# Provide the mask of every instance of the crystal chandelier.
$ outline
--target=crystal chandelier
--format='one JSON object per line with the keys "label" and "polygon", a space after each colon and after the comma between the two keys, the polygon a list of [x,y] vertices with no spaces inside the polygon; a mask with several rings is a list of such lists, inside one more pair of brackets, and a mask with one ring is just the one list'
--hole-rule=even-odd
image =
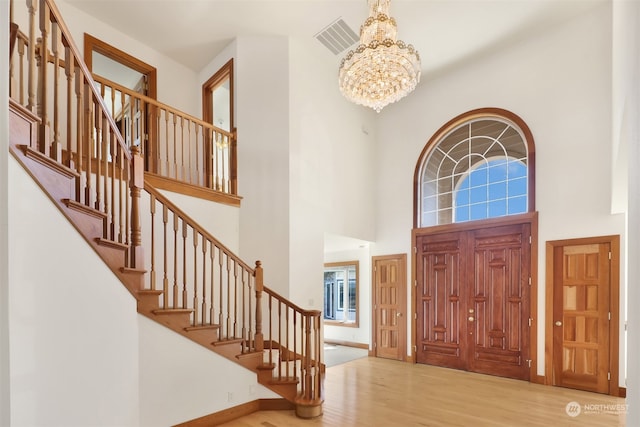
{"label": "crystal chandelier", "polygon": [[420,56],[413,46],[397,39],[397,27],[395,19],[389,16],[389,10],[390,0],[368,0],[369,6],[369,16],[360,28],[360,45],[354,50],[349,51],[341,63],[339,71],[339,84],[340,90],[345,97],[355,103],[373,108],[377,113],[388,104],[395,102],[414,90],[420,78]]}

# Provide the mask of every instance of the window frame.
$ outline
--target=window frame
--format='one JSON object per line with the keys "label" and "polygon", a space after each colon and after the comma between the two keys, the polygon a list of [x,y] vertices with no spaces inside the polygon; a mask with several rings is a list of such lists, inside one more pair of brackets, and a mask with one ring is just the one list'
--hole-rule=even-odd
{"label": "window frame", "polygon": [[425,145],[417,161],[414,173],[414,191],[413,228],[421,228],[433,226],[422,226],[420,215],[422,211],[420,207],[422,202],[421,191],[424,167],[432,152],[449,133],[461,126],[473,121],[488,119],[510,122],[515,129],[521,132],[527,151],[527,213],[535,212],[535,146],[533,136],[527,124],[518,116],[510,111],[498,108],[480,108],[463,113],[452,119],[435,132]]}
{"label": "window frame", "polygon": [[[338,320],[334,318],[327,318],[325,310],[327,306],[327,297],[326,284],[323,279],[323,293],[324,297],[323,304],[323,321],[325,325],[351,327],[359,327],[359,261],[343,261],[339,262],[324,263],[323,277],[325,273],[333,271],[344,271],[343,286],[343,294],[342,311],[346,313],[347,320]],[[334,292],[335,299],[331,299],[331,304],[334,308],[333,313],[340,311],[341,304],[338,300],[340,295],[340,291],[337,278],[335,282],[336,286]],[[355,283],[353,295],[350,291],[350,284],[349,271],[352,266],[355,271]],[[352,295],[355,301],[354,316],[354,321],[348,321],[348,312],[353,310],[349,307]],[[347,307],[345,310],[345,303]]]}

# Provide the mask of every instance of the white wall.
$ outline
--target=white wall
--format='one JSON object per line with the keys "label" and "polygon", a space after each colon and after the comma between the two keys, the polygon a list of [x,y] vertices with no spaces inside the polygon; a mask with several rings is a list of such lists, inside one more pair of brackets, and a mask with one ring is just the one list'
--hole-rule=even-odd
{"label": "white wall", "polygon": [[624,216],[611,214],[611,108],[608,101],[611,97],[611,4],[605,3],[585,14],[560,26],[545,29],[539,35],[458,67],[432,80],[425,79],[413,93],[399,103],[388,107],[381,113],[378,130],[378,223],[375,250],[377,254],[404,252],[410,255],[410,233],[413,215],[413,175],[419,154],[428,140],[444,123],[463,112],[482,107],[500,107],[516,113],[529,125],[536,143],[536,207],[539,212],[538,325],[538,373],[542,375],[544,364],[544,304],[545,240],[615,234],[624,235]]}
{"label": "white wall", "polygon": [[366,344],[370,346],[371,342],[372,299],[371,256],[369,246],[362,248],[348,250],[335,252],[325,252],[323,260],[327,263],[334,262],[355,261],[359,261],[358,282],[358,303],[359,327],[341,326],[337,326],[325,324],[324,329],[324,334],[325,340],[332,340],[343,341],[354,343]]}
{"label": "white wall", "polygon": [[[8,233],[8,143],[9,139],[8,118],[8,109],[0,107],[0,425],[6,426],[10,425],[10,382],[9,339],[9,256]],[[1,0],[0,5],[0,20],[3,29],[8,28],[9,16],[9,1]],[[0,31],[0,57],[7,58],[9,54],[8,47],[8,31]],[[0,85],[0,105],[8,105],[8,82],[5,78]],[[0,61],[0,75],[6,76],[9,72],[8,61]]]}
{"label": "white wall", "polygon": [[250,371],[177,334],[169,329],[141,315],[137,317],[139,322],[140,361],[139,365],[140,377],[140,426],[156,427],[173,425],[214,413],[222,410],[258,399],[269,398],[279,398],[279,396],[257,383],[257,375]]}
{"label": "white wall", "polygon": [[[637,165],[640,160],[640,125],[638,118],[640,111],[640,82],[637,77],[640,72],[640,3],[627,1],[613,1],[613,10],[614,36],[613,43],[613,120],[614,151],[626,152],[628,165],[625,169],[628,173],[628,192],[624,199],[627,204],[627,260],[628,295],[627,302],[628,339],[627,348],[627,401],[628,406],[627,425],[636,425],[640,423],[640,366],[637,361],[640,356],[640,314],[637,309],[640,298],[640,291],[637,285],[640,280],[640,266],[637,261],[640,257],[640,224],[637,219],[640,215],[640,172]],[[615,168],[620,167],[619,163],[615,163]]]}
{"label": "white wall", "polygon": [[288,43],[285,37],[242,37],[237,39],[237,57],[233,63],[237,84],[235,88],[236,106],[236,124],[238,131],[238,192],[243,198],[240,213],[240,246],[242,259],[251,265],[256,260],[261,260],[264,268],[265,285],[287,298],[289,294],[289,153],[288,53]]}
{"label": "white wall", "polygon": [[[375,136],[373,132],[375,113],[363,109],[345,100],[338,90],[336,74],[339,59],[318,43],[310,44],[308,40],[289,39],[289,77],[290,150],[289,154],[290,210],[290,275],[291,299],[304,307],[323,310],[322,276],[324,257],[324,234],[329,233],[372,241],[375,235],[375,194],[371,184],[375,181]],[[366,335],[357,337],[357,342],[369,342]],[[361,282],[366,287],[370,282]]]}
{"label": "white wall", "polygon": [[[90,426],[136,426],[138,422],[138,331],[135,299],[90,248],[86,242],[14,159],[9,159],[9,166],[9,266],[9,304],[11,415],[11,426],[83,427]],[[62,241],[65,250],[59,250]]]}

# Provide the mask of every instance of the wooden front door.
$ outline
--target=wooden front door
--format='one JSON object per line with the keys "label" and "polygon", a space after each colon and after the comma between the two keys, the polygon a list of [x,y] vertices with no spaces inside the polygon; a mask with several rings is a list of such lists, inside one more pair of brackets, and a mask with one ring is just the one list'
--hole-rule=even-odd
{"label": "wooden front door", "polygon": [[400,255],[373,257],[373,297],[374,353],[376,357],[398,360],[405,360],[406,348],[406,305],[406,255]]}
{"label": "wooden front door", "polygon": [[420,235],[416,236],[416,289],[417,335],[416,358],[417,362],[521,379],[529,379],[529,365],[530,247],[530,223],[444,233]]}
{"label": "wooden front door", "polygon": [[610,344],[609,340],[611,247],[609,243],[583,244],[559,246],[554,247],[553,328],[553,372],[555,385],[609,394],[609,362]]}

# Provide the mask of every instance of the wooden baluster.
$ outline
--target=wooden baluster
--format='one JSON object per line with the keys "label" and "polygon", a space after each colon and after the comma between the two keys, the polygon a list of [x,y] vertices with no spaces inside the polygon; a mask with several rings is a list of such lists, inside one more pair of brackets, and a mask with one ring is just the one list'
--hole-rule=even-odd
{"label": "wooden baluster", "polygon": [[285,364],[286,369],[285,370],[288,376],[290,372],[290,362],[292,355],[295,361],[296,353],[291,353],[291,349],[289,339],[289,317],[290,309],[287,307],[285,307],[285,340],[287,352],[287,358]]}
{"label": "wooden baluster", "polygon": [[84,172],[85,176],[84,189],[84,200],[85,206],[91,206],[92,194],[92,173],[91,166],[93,141],[94,137],[93,126],[92,122],[93,118],[93,103],[91,86],[86,80],[84,83],[84,111],[83,136],[82,140],[83,150],[86,152],[84,161],[85,165]]}
{"label": "wooden baluster", "polygon": [[186,182],[192,184],[193,182],[192,159],[192,151],[191,128],[192,122],[190,119],[186,119],[187,121],[187,139],[188,159],[187,157],[188,162],[187,164],[188,178]]}
{"label": "wooden baluster", "polygon": [[[150,195],[150,216],[151,214],[150,233],[150,284],[149,289],[156,290],[156,268],[155,264],[156,256],[155,227],[156,200],[154,195]],[[164,252],[165,254],[165,269],[163,281],[163,304],[162,308],[167,308],[167,301],[168,295],[166,269],[166,222],[164,222],[165,228]]]}
{"label": "wooden baluster", "polygon": [[185,309],[187,308],[187,267],[186,269],[187,262],[187,258],[186,243],[188,234],[188,230],[186,221],[182,218],[182,229],[183,251],[182,265],[183,273],[183,279],[182,302],[182,308]]}
{"label": "wooden baluster", "polygon": [[[102,112],[99,104],[96,104],[93,117],[95,128],[92,132],[95,136],[95,153],[96,157],[95,186],[96,199],[94,203],[94,209],[99,210],[101,209],[102,200],[102,196],[100,183],[102,162],[102,148],[104,145],[104,139],[102,123]],[[102,236],[106,238],[106,235]]]}
{"label": "wooden baluster", "polygon": [[[128,161],[122,148],[120,148],[121,158],[121,179],[119,182],[119,188],[122,188],[120,201],[123,213],[120,217],[120,222],[121,236],[123,236],[124,240],[119,240],[119,242],[131,247],[132,224],[130,223],[131,215],[131,208],[130,203],[132,199],[127,191],[127,183],[130,183],[132,179],[130,176],[132,169],[131,170],[132,165]],[[141,175],[142,178],[137,178],[141,189],[144,189],[144,161],[136,167],[136,173]],[[139,257],[142,267],[143,258]],[[139,151],[137,155],[141,158]]]}
{"label": "wooden baluster", "polygon": [[[120,109],[121,113],[120,126],[120,132],[126,146],[129,146],[127,132],[125,116],[126,116],[126,95],[122,92],[120,92]],[[116,90],[112,88],[112,92],[115,92]],[[116,112],[115,108],[113,111]]]}
{"label": "wooden baluster", "polygon": [[63,160],[64,165],[73,169],[72,151],[73,153],[73,116],[73,80],[75,73],[75,61],[72,55],[71,49],[65,39],[63,39],[65,52],[65,73],[67,80],[66,113],[67,117],[66,122],[66,155]]}
{"label": "wooden baluster", "polygon": [[219,315],[218,313],[219,318],[218,323],[219,321],[220,340],[222,338],[223,324],[223,312],[224,314],[223,305],[223,273],[223,253],[221,248],[218,248],[219,257],[218,261],[219,267]]}
{"label": "wooden baluster", "polygon": [[53,140],[51,150],[51,157],[60,163],[62,151],[60,140],[60,134],[59,99],[59,87],[60,53],[59,48],[61,43],[60,38],[61,35],[59,26],[57,22],[52,22],[52,51],[54,59],[53,62],[54,71],[53,80],[54,78],[53,87]]}
{"label": "wooden baluster", "polygon": [[206,324],[207,310],[206,301],[207,303],[206,292],[206,276],[207,271],[206,267],[207,255],[207,247],[209,242],[203,234],[202,239],[202,274],[202,291],[201,324],[204,325]]}
{"label": "wooden baluster", "polygon": [[233,322],[233,333],[234,337],[237,337],[238,327],[237,329],[238,313],[238,279],[237,262],[234,258],[233,262],[234,284],[234,310],[233,317],[234,321]]}
{"label": "wooden baluster", "polygon": [[[293,311],[293,351],[294,355],[298,354],[297,342],[298,330],[297,323],[298,313],[295,311]],[[293,363],[293,372],[295,373],[296,379],[298,376],[298,372],[297,357],[295,357]]]}
{"label": "wooden baluster", "polygon": [[[163,255],[163,262],[162,285],[162,308],[169,308],[169,278],[168,274],[169,268],[169,251],[167,247],[167,224],[169,221],[169,210],[166,205],[162,204],[162,223],[164,238],[162,243]],[[154,198],[154,206],[155,204],[155,196]],[[175,248],[173,252],[175,256]],[[175,241],[175,235],[174,237],[174,243]],[[174,287],[176,285],[174,281]],[[174,288],[174,294],[176,292]],[[173,300],[175,301],[175,296]]]}
{"label": "wooden baluster", "polygon": [[[21,37],[19,37],[18,40],[19,68],[19,89],[18,87],[19,95],[19,99],[20,105],[25,105],[25,87],[24,89],[25,81],[25,77],[24,79],[25,73],[24,69],[25,59],[25,40]],[[27,46],[27,52],[28,50],[28,44]]]}
{"label": "wooden baluster", "polygon": [[140,218],[139,204],[142,191],[144,187],[144,161],[137,146],[132,148],[131,175],[130,183],[131,193],[131,262],[130,264],[132,268],[141,269],[144,267],[144,260],[142,242],[142,232]]}
{"label": "wooden baluster", "polygon": [[[180,115],[180,142],[181,146],[180,155],[181,159],[180,160],[181,168],[180,175],[176,175],[176,178],[181,180],[184,182],[186,181],[185,176],[186,178],[185,159],[185,154],[184,149],[185,151],[184,130],[184,118]],[[177,143],[177,141],[174,142]]]}
{"label": "wooden baluster", "polygon": [[[273,314],[272,309],[272,302],[273,298],[271,294],[269,294],[268,303],[268,323],[269,335],[268,339],[269,345],[269,365],[273,367],[273,351],[274,347],[272,327]],[[258,313],[256,313],[256,323],[259,319],[262,317],[258,317]],[[261,305],[257,303],[257,307],[260,307]],[[258,339],[256,339],[256,343],[258,344]],[[257,332],[255,336],[258,336]]]}
{"label": "wooden baluster", "polygon": [[249,294],[248,303],[248,316],[247,327],[248,325],[247,339],[250,346],[251,351],[256,351],[256,345],[255,340],[253,334],[253,310],[252,303],[254,295],[252,292],[253,282],[253,277],[251,273],[247,270],[248,284],[248,296]]}
{"label": "wooden baluster", "polygon": [[83,150],[83,118],[84,106],[83,93],[82,89],[83,77],[80,67],[75,67],[75,81],[76,103],[76,145],[74,155],[75,155],[76,171],[78,174],[79,178],[75,180],[76,184],[76,198],[78,202],[83,203],[83,194],[82,190],[84,183],[83,166],[83,160],[82,156]]}
{"label": "wooden baluster", "polygon": [[215,247],[212,241],[210,244],[211,248],[210,253],[210,296],[211,299],[210,304],[210,309],[209,318],[210,324],[214,324],[214,308],[215,274],[214,268],[215,256]]}
{"label": "wooden baluster", "polygon": [[210,136],[209,141],[210,149],[209,158],[206,160],[209,168],[209,188],[216,190],[217,188],[217,176],[216,172],[217,150],[217,145],[216,140],[217,136],[214,130],[210,128],[209,132]]}
{"label": "wooden baluster", "polygon": [[45,0],[40,0],[39,23],[41,37],[39,46],[40,46],[38,58],[39,60],[39,83],[37,91],[38,97],[38,111],[41,122],[39,128],[39,151],[49,157],[50,155],[50,145],[48,105],[49,81],[48,65],[49,63],[49,36],[51,25],[49,7]]}
{"label": "wooden baluster", "polygon": [[165,147],[165,176],[170,177],[170,166],[169,143],[169,119],[168,112],[163,109],[165,121],[165,138],[163,142]]}
{"label": "wooden baluster", "polygon": [[289,357],[286,353],[287,349],[283,351],[282,330],[282,302],[278,300],[277,327],[278,341],[279,355],[277,367],[278,369],[278,378],[282,380],[282,363],[283,357]]}
{"label": "wooden baluster", "polygon": [[229,254],[226,254],[226,285],[227,283],[226,290],[227,297],[226,306],[226,328],[227,338],[235,338],[231,333],[230,327],[231,325],[231,320],[230,316],[231,308],[231,297],[232,291],[231,293],[230,264],[230,259]]}
{"label": "wooden baluster", "polygon": [[227,135],[223,135],[223,144],[221,148],[221,181],[222,179],[221,186],[221,191],[228,193],[228,180],[227,176],[228,172],[227,168],[228,158],[228,143],[229,143]]}
{"label": "wooden baluster", "polygon": [[200,142],[199,144],[200,139],[199,134],[200,136],[200,132],[201,125],[194,122],[195,132],[195,147],[194,145],[195,151],[194,155],[195,157],[195,166],[194,177],[195,181],[194,184],[204,186],[204,179],[201,180],[200,169],[199,165],[200,163],[199,158],[200,160],[200,149],[199,151]]}
{"label": "wooden baluster", "polygon": [[197,278],[198,280],[197,265],[197,255],[198,239],[199,233],[193,228],[193,245],[194,249],[193,256],[193,289],[194,293],[193,300],[193,320],[192,324],[195,326],[199,317],[199,310],[198,285]]}
{"label": "wooden baluster", "polygon": [[[174,238],[174,246],[173,250],[174,256],[174,262],[173,269],[174,273],[173,294],[173,301],[172,308],[178,308],[179,291],[178,278],[178,237],[179,223],[179,219],[176,213],[174,211],[173,216],[174,220],[173,224]],[[167,209],[166,204],[163,209]],[[166,240],[166,234],[165,236],[165,242]]]}
{"label": "wooden baluster", "polygon": [[37,0],[26,0],[26,3],[28,11],[28,25],[29,29],[28,48],[28,71],[27,94],[27,103],[26,108],[36,114],[36,34],[35,17],[37,9]]}
{"label": "wooden baluster", "polygon": [[247,336],[246,323],[246,306],[251,302],[247,300],[246,293],[247,283],[245,277],[246,270],[242,266],[241,268],[242,294],[242,315],[241,319],[242,324],[241,331],[241,335],[243,339],[243,353],[250,351],[250,340]]}
{"label": "wooden baluster", "polygon": [[177,180],[178,174],[177,149],[177,118],[175,113],[171,113],[172,117],[173,131],[173,137],[171,143],[173,147],[173,160],[172,158],[173,166],[173,175],[169,176]]}
{"label": "wooden baluster", "polygon": [[229,160],[230,186],[230,194],[235,195],[237,194],[237,157],[237,131],[234,127],[232,134],[230,142],[230,156]]}
{"label": "wooden baluster", "polygon": [[112,212],[109,200],[109,188],[108,184],[109,176],[109,148],[113,145],[115,137],[110,128],[108,118],[106,114],[102,114],[102,132],[103,132],[101,148],[102,175],[103,197],[104,210],[107,220],[105,223],[103,233],[103,237],[108,238],[110,228],[109,224],[113,222]]}
{"label": "wooden baluster", "polygon": [[321,312],[316,311],[315,318],[315,322],[316,352],[316,356],[315,360],[316,366],[315,372],[316,376],[316,386],[315,388],[316,392],[314,398],[317,401],[321,399],[323,394],[322,389],[322,349],[323,349],[321,337]]}
{"label": "wooden baluster", "polygon": [[311,382],[311,325],[311,317],[307,314],[305,314],[305,345],[303,357],[304,365],[304,374],[303,391],[303,395],[306,399],[310,399],[310,390],[309,390]]}
{"label": "wooden baluster", "polygon": [[118,156],[119,144],[114,134],[112,134],[112,138],[110,146],[110,166],[111,170],[110,177],[111,199],[111,220],[109,226],[109,235],[111,240],[116,241],[116,229],[117,213],[118,207],[116,203],[116,197],[117,193],[116,188],[116,164]]}
{"label": "wooden baluster", "polygon": [[[262,323],[263,319],[262,312],[262,295],[264,287],[263,278],[263,269],[261,265],[261,261],[256,261],[255,265],[254,276],[255,290],[256,308],[255,323],[256,321],[255,334],[255,350],[259,352],[264,351],[264,337],[262,331]],[[271,295],[269,298],[269,308],[271,305]],[[268,338],[271,339],[271,330]],[[269,353],[271,359],[271,350]]]}

